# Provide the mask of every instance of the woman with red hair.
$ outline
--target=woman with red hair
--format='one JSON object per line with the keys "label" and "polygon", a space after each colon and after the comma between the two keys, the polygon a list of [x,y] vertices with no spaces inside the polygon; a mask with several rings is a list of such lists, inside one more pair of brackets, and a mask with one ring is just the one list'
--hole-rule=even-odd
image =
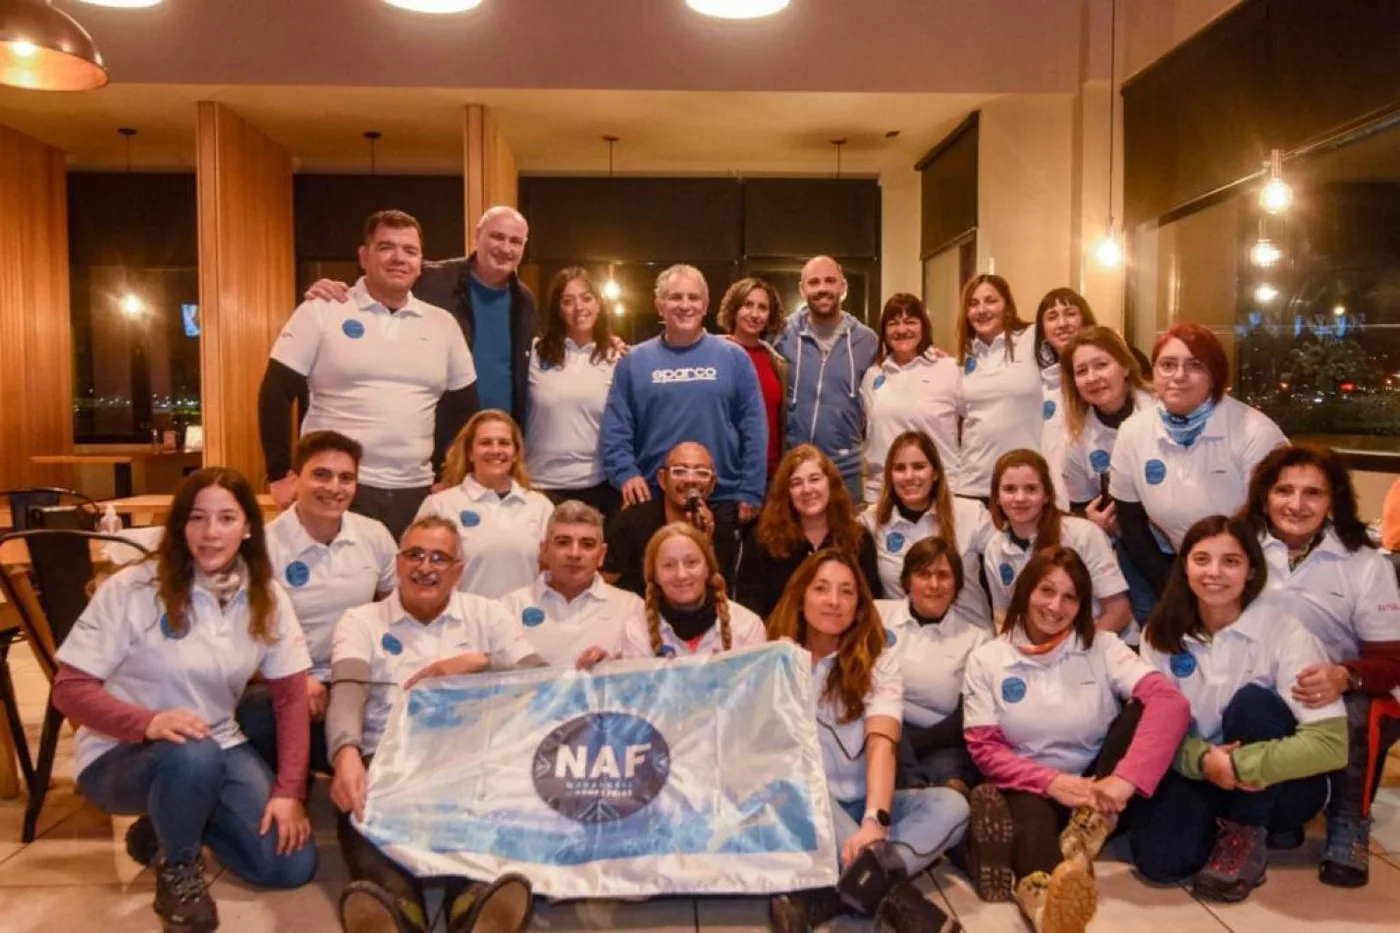
{"label": "woman with red hair", "polygon": [[1195,323],[1177,323],[1159,336],[1152,351],[1152,380],[1158,401],[1149,409],[1137,411],[1122,424],[1112,453],[1110,493],[1114,500],[1122,542],[1134,564],[1160,595],[1170,572],[1172,558],[1188,528],[1199,519],[1212,514],[1232,514],[1245,504],[1251,471],[1271,450],[1287,442],[1278,425],[1259,411],[1225,394],[1229,379],[1229,365],[1224,347],[1210,329]]}

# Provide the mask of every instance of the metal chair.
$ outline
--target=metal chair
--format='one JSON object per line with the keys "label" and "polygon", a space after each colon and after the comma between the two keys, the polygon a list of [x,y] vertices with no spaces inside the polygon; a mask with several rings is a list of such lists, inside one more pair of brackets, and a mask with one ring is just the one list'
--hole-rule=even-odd
{"label": "metal chair", "polygon": [[0,491],[0,497],[9,503],[11,519],[11,530],[20,531],[42,526],[36,514],[39,509],[63,505],[75,506],[83,516],[83,526],[89,529],[95,528],[97,519],[101,516],[102,510],[98,503],[80,491],[62,487],[37,486],[33,487],[21,487]]}
{"label": "metal chair", "polygon": [[[149,551],[123,537],[69,529],[29,529],[0,536],[0,549],[13,542],[23,542],[29,551],[29,568],[12,567],[0,568],[0,587],[16,610],[22,632],[38,659],[41,669],[52,685],[59,666],[55,653],[89,603],[96,574],[91,549],[92,542],[112,541],[145,555]],[[37,761],[32,759],[20,717],[6,658],[12,639],[0,642],[0,694],[28,791],[21,841],[31,842],[51,777],[63,715],[53,706],[51,686],[43,722]]]}

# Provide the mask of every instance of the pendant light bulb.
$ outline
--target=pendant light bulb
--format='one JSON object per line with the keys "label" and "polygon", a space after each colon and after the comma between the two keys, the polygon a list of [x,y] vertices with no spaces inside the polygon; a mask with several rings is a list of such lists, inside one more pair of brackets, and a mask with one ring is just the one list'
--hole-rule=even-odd
{"label": "pendant light bulb", "polygon": [[1276,149],[1272,151],[1270,160],[1267,164],[1268,178],[1260,193],[1259,200],[1261,207],[1270,214],[1277,214],[1289,208],[1293,201],[1293,190],[1283,179],[1280,150]]}
{"label": "pendant light bulb", "polygon": [[1250,262],[1258,268],[1269,268],[1277,264],[1283,257],[1283,251],[1268,238],[1261,238],[1250,250],[1249,254]]}

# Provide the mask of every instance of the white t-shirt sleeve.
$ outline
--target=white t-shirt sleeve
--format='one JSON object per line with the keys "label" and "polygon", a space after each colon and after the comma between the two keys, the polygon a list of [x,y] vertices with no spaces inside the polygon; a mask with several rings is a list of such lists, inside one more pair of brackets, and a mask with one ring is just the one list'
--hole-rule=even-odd
{"label": "white t-shirt sleeve", "polygon": [[[1130,699],[1139,681],[1144,677],[1154,672],[1152,665],[1122,642],[1118,636],[1110,632],[1099,631],[1095,635],[1094,649],[1101,650],[1114,693],[1124,702]],[[1101,648],[1099,641],[1105,641]]]}
{"label": "white t-shirt sleeve", "polygon": [[1287,439],[1276,423],[1271,419],[1256,410],[1249,408],[1243,421],[1244,430],[1240,432],[1239,445],[1236,458],[1239,462],[1241,473],[1245,476],[1251,475],[1256,465],[1275,448],[1287,444]]}
{"label": "white t-shirt sleeve", "polygon": [[306,301],[297,307],[281,331],[270,352],[270,358],[305,376],[309,375],[314,366],[322,337],[324,323],[323,304],[318,301]]}
{"label": "white t-shirt sleeve", "polygon": [[443,490],[439,492],[432,493],[424,499],[415,515],[415,520],[430,516],[437,516],[455,520],[442,505],[444,494],[451,490]]}
{"label": "white t-shirt sleeve", "polygon": [[1354,561],[1361,565],[1356,576],[1357,597],[1355,614],[1352,621],[1358,640],[1364,642],[1389,642],[1400,641],[1400,589],[1397,585],[1395,572],[1389,561],[1377,551],[1366,549],[1360,552],[1366,556],[1365,561]]}
{"label": "white t-shirt sleeve", "polygon": [[729,600],[732,648],[737,649],[761,645],[767,641],[766,631],[762,621],[755,613],[733,600]]}
{"label": "white t-shirt sleeve", "polygon": [[644,603],[642,610],[630,618],[625,626],[622,639],[621,658],[628,659],[641,659],[652,658],[656,656],[651,643]]}
{"label": "white t-shirt sleeve", "polygon": [[1080,528],[1081,538],[1080,556],[1090,573],[1095,598],[1101,599],[1128,591],[1128,585],[1112,547],[1111,541],[1103,530],[1087,520],[1083,520],[1083,524]]}
{"label": "white t-shirt sleeve", "polygon": [[1093,474],[1089,468],[1082,438],[1067,445],[1063,475],[1066,492],[1071,503],[1093,501],[1099,497],[1100,489],[1098,476]]}
{"label": "white t-shirt sleeve", "polygon": [[58,650],[57,660],[105,682],[122,663],[141,636],[134,621],[145,614],[131,610],[133,600],[156,600],[156,587],[132,582],[132,576],[140,572],[135,570],[113,576],[102,583]]}
{"label": "white t-shirt sleeve", "polygon": [[372,666],[374,656],[374,641],[369,613],[374,611],[368,607],[357,607],[344,613],[336,625],[334,633],[332,653],[332,665],[345,661],[362,661]]}
{"label": "white t-shirt sleeve", "polygon": [[303,631],[290,598],[280,586],[272,586],[276,607],[276,640],[269,645],[258,670],[268,679],[273,680],[308,671],[312,666]]}
{"label": "white t-shirt sleeve", "polygon": [[1346,716],[1345,706],[1340,698],[1321,707],[1308,707],[1294,698],[1292,688],[1302,670],[1310,666],[1328,663],[1328,658],[1321,644],[1301,623],[1288,615],[1279,620],[1264,642],[1272,655],[1276,692],[1288,707],[1299,724],[1303,724]]}
{"label": "white t-shirt sleeve", "polygon": [[375,521],[371,544],[379,569],[379,576],[375,592],[386,594],[396,589],[398,584],[396,559],[397,547],[390,532],[382,523]]}
{"label": "white t-shirt sleeve", "polygon": [[995,679],[989,663],[993,653],[997,650],[995,642],[986,642],[970,654],[965,671],[963,688],[964,710],[964,729],[998,725],[994,696]]}
{"label": "white t-shirt sleeve", "polygon": [[537,653],[518,617],[510,614],[502,604],[493,600],[483,600],[487,605],[488,646],[486,650],[490,655],[493,668],[516,666],[526,657]]}
{"label": "white t-shirt sleeve", "polygon": [[477,376],[472,355],[464,335],[455,318],[448,314],[449,324],[444,330],[450,330],[452,334],[449,338],[447,388],[450,391],[460,390],[476,382]]}
{"label": "white t-shirt sleeve", "polygon": [[[1141,502],[1141,496],[1137,487],[1137,480],[1141,471],[1141,466],[1136,445],[1137,432],[1132,422],[1136,415],[1131,417],[1124,424],[1115,442],[1111,458],[1109,491],[1112,498],[1128,502]],[[1155,413],[1146,413],[1140,417],[1155,417]]]}
{"label": "white t-shirt sleeve", "polygon": [[864,720],[868,720],[875,717],[884,716],[903,721],[903,680],[897,660],[887,652],[883,652],[876,660],[872,673],[871,684],[865,698]]}

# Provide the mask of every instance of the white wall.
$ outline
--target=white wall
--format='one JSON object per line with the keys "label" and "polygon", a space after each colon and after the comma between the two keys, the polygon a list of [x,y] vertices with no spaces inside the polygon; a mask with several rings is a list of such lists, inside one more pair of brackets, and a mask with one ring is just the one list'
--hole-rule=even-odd
{"label": "white wall", "polygon": [[909,167],[902,169],[889,169],[881,173],[880,180],[882,203],[881,259],[881,294],[885,300],[899,291],[918,295],[922,294],[921,245],[921,210],[920,173]]}

